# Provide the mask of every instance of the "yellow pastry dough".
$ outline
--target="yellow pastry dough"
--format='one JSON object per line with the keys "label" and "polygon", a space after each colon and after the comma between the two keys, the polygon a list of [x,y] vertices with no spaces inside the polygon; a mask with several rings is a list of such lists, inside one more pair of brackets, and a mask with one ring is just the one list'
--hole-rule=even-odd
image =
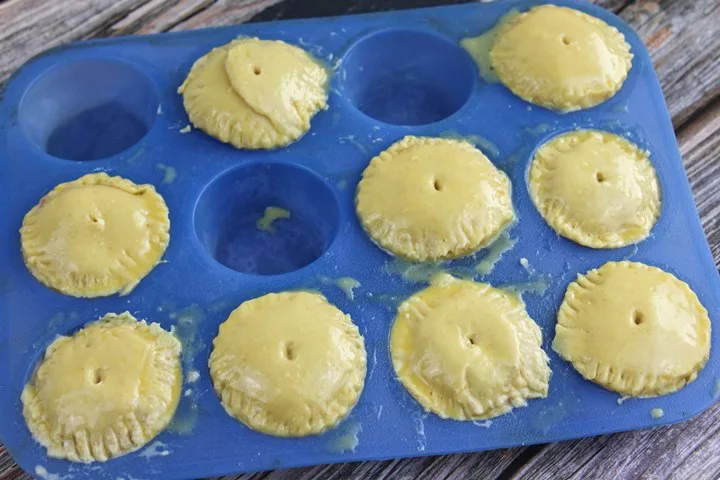
{"label": "yellow pastry dough", "polygon": [[94,173],[57,186],[26,214],[20,231],[23,256],[30,271],[40,282],[67,295],[79,297],[100,297],[116,293],[127,294],[158,264],[169,243],[169,219],[167,205],[152,185],[138,185],[120,177],[110,177],[104,173]]}
{"label": "yellow pastry dough", "polygon": [[238,148],[251,149],[268,149],[286,145],[296,140],[309,130],[311,118],[321,109],[327,108],[327,94],[328,72],[309,54],[300,48],[281,41],[262,40],[255,38],[242,38],[214,49],[196,62],[178,92],[183,94],[185,108],[193,125],[223,142],[229,143]]}
{"label": "yellow pastry dough", "polygon": [[180,342],[156,323],[148,324],[125,312],[119,315],[109,314],[85,327],[70,337],[60,336],[50,345],[38,369],[22,392],[23,414],[33,436],[46,448],[50,457],[63,458],[78,462],[105,461],[140,448],[147,443],[168,425],[178,404],[182,382],[182,375],[179,357],[181,350]]}
{"label": "yellow pastry dough", "polygon": [[540,213],[557,233],[583,245],[594,248],[616,248],[639,242],[648,236],[659,215],[660,209],[660,191],[657,177],[647,153],[625,139],[611,133],[589,130],[581,130],[559,135],[540,147],[536,153],[530,168],[529,183],[531,196]]}
{"label": "yellow pastry dough", "polygon": [[639,263],[625,261],[608,263],[579,277],[569,285],[563,302],[559,310],[553,349],[587,379],[626,396],[655,396],[674,392],[694,380],[709,358],[711,325],[707,312],[689,286],[672,275],[658,268]]}
{"label": "yellow pastry dough", "polygon": [[374,158],[363,173],[357,189],[356,207],[361,223],[373,241],[382,248],[398,256],[421,262],[457,258],[473,252],[487,245],[515,220],[511,198],[511,185],[508,177],[494,166],[482,152],[467,142],[449,139],[407,136]]}
{"label": "yellow pastry dough", "polygon": [[399,379],[416,400],[427,410],[446,418],[461,420],[483,419],[505,414],[514,407],[525,406],[528,399],[546,397],[550,373],[547,356],[541,347],[541,331],[527,313],[521,299],[517,296],[483,283],[455,279],[445,273],[435,279],[431,286],[415,294],[401,304],[391,332],[390,345],[393,365]]}
{"label": "yellow pastry dough", "polygon": [[349,317],[332,305],[320,294],[299,291],[265,295],[242,303],[220,327],[209,361],[210,372],[215,389],[228,413],[254,430],[277,436],[294,437],[319,433],[333,426],[346,416],[356,403],[363,388],[366,369],[366,355],[363,338]]}
{"label": "yellow pastry dough", "polygon": [[530,102],[561,111],[572,111],[597,105],[611,97],[620,89],[631,67],[632,57],[629,46],[622,33],[599,19],[573,9],[551,5],[541,5],[517,16],[501,26],[489,53],[493,69],[502,82],[517,95]]}

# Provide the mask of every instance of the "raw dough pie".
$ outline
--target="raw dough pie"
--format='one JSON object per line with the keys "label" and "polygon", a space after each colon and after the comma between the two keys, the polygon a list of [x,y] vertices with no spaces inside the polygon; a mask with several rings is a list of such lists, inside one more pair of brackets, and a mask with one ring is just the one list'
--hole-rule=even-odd
{"label": "raw dough pie", "polygon": [[544,218],[557,233],[583,245],[594,248],[616,248],[639,242],[648,236],[659,215],[660,209],[660,196],[658,180],[647,153],[625,139],[611,133],[589,130],[580,130],[559,135],[540,147],[536,153],[530,168],[529,179],[530,192],[534,203]]}
{"label": "raw dough pie", "polygon": [[542,5],[509,20],[506,24],[501,26],[489,53],[492,67],[502,82],[517,95],[530,102],[558,111],[572,111],[597,105],[611,97],[620,89],[631,67],[632,57],[629,46],[622,33],[599,19],[573,9],[551,5]]}
{"label": "raw dough pie", "polygon": [[687,284],[658,268],[639,263],[625,261],[608,263],[579,277],[569,285],[559,312],[553,349],[586,378],[623,395],[634,396],[654,396],[674,392],[694,380],[709,358],[711,326],[707,311]]}
{"label": "raw dough pie", "polygon": [[363,338],[349,316],[330,304],[321,294],[297,291],[270,294],[244,302],[220,326],[209,361],[210,371],[214,386],[227,412],[254,430],[277,436],[294,437],[319,433],[333,426],[346,416],[357,402],[363,387],[366,370],[366,355]]}
{"label": "raw dough pie", "polygon": [[390,342],[392,361],[399,379],[412,395],[425,409],[445,418],[460,420],[484,419],[504,414],[514,407],[525,406],[528,399],[547,396],[550,373],[547,356],[541,347],[541,331],[527,313],[521,299],[517,296],[483,283],[459,280],[444,274],[435,279],[431,286],[415,294],[400,305],[391,333]]}
{"label": "raw dough pie", "polygon": [[120,177],[110,177],[104,173],[94,173],[57,186],[26,214],[20,231],[23,256],[30,271],[40,282],[67,295],[79,297],[100,297],[116,293],[127,294],[158,264],[168,245],[170,225],[167,206],[152,185],[138,185]]}
{"label": "raw dough pie", "polygon": [[483,153],[468,142],[449,139],[406,136],[370,161],[357,188],[356,207],[361,223],[373,241],[382,248],[398,256],[421,262],[457,258],[471,253],[487,245],[515,220],[511,198],[511,185],[507,176],[495,167]]}
{"label": "raw dough pie", "polygon": [[180,342],[156,323],[148,324],[125,312],[119,315],[109,314],[85,327],[70,337],[60,336],[50,345],[38,369],[22,392],[23,414],[31,433],[48,451],[49,456],[79,462],[105,461],[140,448],[164,429],[172,418],[179,400],[182,381],[182,374],[179,357],[181,350]]}
{"label": "raw dough pie", "polygon": [[238,148],[251,149],[269,149],[286,145],[296,140],[309,130],[311,118],[321,109],[327,108],[327,93],[328,73],[324,67],[309,54],[300,48],[281,41],[241,38],[215,49],[196,61],[178,92],[183,94],[185,108],[193,125],[223,142],[229,143]]}

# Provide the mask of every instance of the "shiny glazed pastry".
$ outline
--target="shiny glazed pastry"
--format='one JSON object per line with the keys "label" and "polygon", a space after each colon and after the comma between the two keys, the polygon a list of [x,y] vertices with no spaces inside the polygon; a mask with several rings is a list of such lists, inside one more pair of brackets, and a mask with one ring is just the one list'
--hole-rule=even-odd
{"label": "shiny glazed pastry", "polygon": [[221,141],[242,149],[269,149],[286,145],[296,140],[309,130],[311,118],[320,110],[327,108],[327,95],[328,71],[308,53],[299,47],[281,41],[252,38],[241,38],[215,49],[196,61],[186,79],[177,92],[183,94],[185,108],[193,125]]}
{"label": "shiny glazed pastry", "polygon": [[423,262],[457,258],[471,253],[487,245],[514,221],[510,181],[504,173],[496,168],[482,152],[467,142],[449,139],[407,136],[374,158],[363,173],[356,192],[356,209],[362,225],[374,242],[391,253],[412,261]]}
{"label": "shiny glazed pastry", "polygon": [[587,379],[626,396],[656,396],[674,392],[694,380],[709,358],[711,326],[708,313],[689,286],[672,275],[658,268],[635,262],[624,261],[608,263],[583,275],[569,285],[563,302],[559,310],[553,349]]}
{"label": "shiny glazed pastry", "polygon": [[572,111],[597,105],[611,97],[620,89],[631,67],[632,57],[629,46],[622,33],[599,19],[573,9],[551,5],[541,5],[511,19],[500,28],[490,51],[491,65],[501,81],[518,96],[530,102],[558,111]]}
{"label": "shiny glazed pastry", "polygon": [[159,263],[168,245],[170,224],[167,205],[152,185],[138,185],[120,177],[111,177],[104,173],[94,173],[57,186],[26,214],[20,231],[22,252],[28,269],[41,283],[64,294],[79,297],[100,297],[116,293],[127,294]]}
{"label": "shiny glazed pastry", "polygon": [[272,435],[294,437],[320,433],[336,424],[345,417],[357,402],[363,387],[366,371],[366,355],[363,338],[350,318],[317,293],[296,291],[270,294],[244,302],[220,326],[209,361],[210,372],[215,389],[228,413],[252,429]]}
{"label": "shiny glazed pastry", "polygon": [[22,392],[23,413],[28,427],[37,441],[47,448],[49,456],[79,462],[105,461],[140,448],[167,427],[179,402],[182,377],[179,357],[181,350],[180,342],[156,323],[148,324],[125,312],[119,315],[109,314],[85,327],[70,337],[60,336],[49,346],[39,367]]}
{"label": "shiny glazed pastry", "polygon": [[411,394],[425,409],[445,418],[468,420],[492,418],[508,412],[515,407],[525,406],[528,399],[547,397],[550,373],[547,356],[541,347],[541,331],[527,313],[521,299],[517,296],[483,283],[459,280],[444,274],[434,279],[431,286],[415,294],[401,304],[391,332],[390,343],[393,366],[399,379]]}
{"label": "shiny glazed pastry", "polygon": [[538,148],[530,168],[529,177],[530,192],[534,203],[543,217],[557,233],[582,245],[594,248],[616,248],[639,242],[646,238],[657,221],[660,211],[660,190],[656,173],[649,159],[648,154],[627,140],[611,133],[591,130],[580,130],[559,135]]}

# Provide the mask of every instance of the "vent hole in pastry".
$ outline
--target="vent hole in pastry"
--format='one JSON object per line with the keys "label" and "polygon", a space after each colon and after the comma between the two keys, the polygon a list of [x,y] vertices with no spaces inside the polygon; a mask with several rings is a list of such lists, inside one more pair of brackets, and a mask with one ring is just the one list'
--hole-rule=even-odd
{"label": "vent hole in pastry", "polygon": [[633,321],[635,325],[639,325],[643,323],[645,319],[644,318],[644,314],[641,312],[637,310],[633,311]]}
{"label": "vent hole in pastry", "polygon": [[600,183],[604,182],[606,178],[605,179],[605,175],[601,172],[596,172],[595,177],[597,182]]}
{"label": "vent hole in pastry", "polygon": [[293,342],[288,342],[284,344],[283,353],[284,357],[288,360],[293,361],[296,357],[296,351]]}
{"label": "vent hole in pastry", "polygon": [[435,179],[433,183],[433,186],[436,191],[440,191],[443,189],[442,185],[438,179]]}
{"label": "vent hole in pastry", "polygon": [[92,214],[88,216],[90,217],[89,218],[92,223],[98,223],[99,220],[98,220],[97,216],[96,216]]}
{"label": "vent hole in pastry", "polygon": [[96,369],[92,371],[91,380],[94,385],[100,385],[98,384],[104,383],[103,382],[105,378],[105,374],[103,370],[101,369]]}
{"label": "vent hole in pastry", "polygon": [[253,69],[253,73],[256,75],[260,75],[262,73],[262,69],[258,66],[254,66]]}
{"label": "vent hole in pastry", "polygon": [[571,41],[570,40],[567,36],[563,35],[562,38],[562,40],[563,44],[568,45],[570,45]]}
{"label": "vent hole in pastry", "polygon": [[477,341],[474,335],[468,335],[466,336],[466,340],[470,346],[476,346]]}

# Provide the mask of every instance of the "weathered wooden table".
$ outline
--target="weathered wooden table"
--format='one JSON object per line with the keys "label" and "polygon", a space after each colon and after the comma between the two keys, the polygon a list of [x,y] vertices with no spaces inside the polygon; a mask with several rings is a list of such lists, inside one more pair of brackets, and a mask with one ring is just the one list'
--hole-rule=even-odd
{"label": "weathered wooden table", "polygon": [[[243,475],[237,479],[330,479],[371,478],[375,479],[554,478],[622,479],[637,478],[720,478],[720,422],[714,421],[720,414],[719,403],[696,418],[678,425],[596,437],[567,442],[485,452],[410,459],[325,466]],[[720,262],[720,0],[670,0],[658,1],[596,0],[599,4],[619,14],[637,30],[651,52],[670,112],[702,222],[716,262]],[[359,0],[353,1],[277,0],[0,0],[0,83],[31,56],[58,44],[86,38],[171,31],[244,22],[331,15],[456,3],[463,0]],[[0,444],[0,480],[13,480],[30,478],[16,466]]]}

